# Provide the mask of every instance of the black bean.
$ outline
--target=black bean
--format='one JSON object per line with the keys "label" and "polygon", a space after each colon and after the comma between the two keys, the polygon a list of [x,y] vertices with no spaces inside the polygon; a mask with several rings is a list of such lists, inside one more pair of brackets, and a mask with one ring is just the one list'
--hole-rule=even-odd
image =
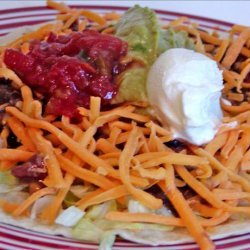
{"label": "black bean", "polygon": [[0,105],[7,103],[12,104],[10,105],[15,105],[17,101],[19,101],[21,98],[20,91],[14,88],[10,83],[10,82],[5,80],[1,78],[0,81]]}
{"label": "black bean", "polygon": [[165,143],[166,146],[170,148],[176,152],[179,152],[186,148],[186,145],[182,142],[176,139],[172,140],[168,142]]}
{"label": "black bean", "polygon": [[17,138],[14,133],[13,134],[10,130],[10,133],[7,139],[8,147],[9,148],[16,148],[22,144],[19,142],[18,142]]}
{"label": "black bean", "polygon": [[[158,185],[154,185],[145,191],[151,194],[155,197],[162,200],[165,207],[171,211],[174,216],[179,217],[178,213],[172,204],[167,197],[167,196]],[[179,189],[179,190],[183,195],[186,200],[191,198],[192,197],[196,195],[196,194],[189,186],[185,186],[177,189]]]}
{"label": "black bean", "polygon": [[170,201],[169,200],[166,195],[161,189],[158,185],[154,185],[145,191],[147,191],[147,192],[151,194],[155,197],[162,200],[163,203],[165,207],[171,211],[175,216],[178,216],[177,212]]}

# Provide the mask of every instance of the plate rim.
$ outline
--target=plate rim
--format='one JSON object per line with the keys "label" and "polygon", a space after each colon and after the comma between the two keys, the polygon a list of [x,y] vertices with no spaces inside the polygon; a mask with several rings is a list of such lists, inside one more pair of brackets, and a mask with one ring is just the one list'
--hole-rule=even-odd
{"label": "plate rim", "polygon": [[[166,10],[161,10],[156,8],[152,8],[156,13],[166,15],[172,15],[180,17],[181,16],[186,16],[192,19],[205,21],[206,22],[211,22],[216,23],[216,24],[225,26],[230,27],[234,25],[234,23],[233,23],[219,19],[200,16],[201,15],[190,14],[183,12],[170,11]],[[70,7],[76,8],[80,8],[84,7],[90,9],[116,10],[124,11],[130,8],[132,6],[122,6],[102,5],[88,5],[83,4],[81,5],[67,5]],[[11,8],[0,10],[0,15],[5,14],[9,14],[19,12],[29,11],[42,10],[49,10],[53,11],[53,9],[49,8],[50,7],[39,5],[41,6],[27,7]]]}
{"label": "plate rim", "polygon": [[[197,15],[189,14],[181,12],[177,12],[157,9],[151,8],[156,11],[157,14],[166,15],[170,15],[176,17],[186,16],[187,17],[193,20],[202,21],[207,22],[214,25],[225,26],[229,28],[235,24],[229,22],[217,19],[212,18],[204,17]],[[113,10],[124,11],[131,7],[127,6],[123,6],[101,5],[88,5],[82,4],[80,5],[69,5],[70,7],[77,8],[84,8],[96,10],[107,10],[111,11]],[[33,7],[27,7],[11,8],[0,10],[0,16],[4,14],[21,13],[25,11],[29,12],[43,10],[49,10],[53,11],[54,10],[45,6],[35,6]],[[168,246],[173,247],[176,245],[180,245],[193,247],[193,243],[196,247],[196,243],[193,241],[191,242],[178,243],[166,245],[167,248]],[[145,249],[157,249],[153,246],[138,244],[138,249],[142,249],[141,247],[145,246]],[[92,245],[94,244],[86,241],[77,241],[77,239],[72,239],[78,242],[86,245],[91,244],[90,246],[94,246]],[[125,246],[129,248],[127,249],[137,248],[135,245],[131,246]],[[2,20],[6,20],[9,18],[0,18],[0,23],[1,21]],[[221,238],[223,239],[231,238],[233,236],[230,236],[226,237]],[[245,234],[238,234],[240,235],[235,235],[235,237],[240,236]],[[46,235],[50,236],[49,234],[43,233],[42,234],[46,236]],[[39,234],[41,232],[34,231],[35,232]],[[32,231],[34,230],[25,229],[30,231],[34,232]],[[164,247],[165,245],[161,245],[163,246],[158,246],[160,247]],[[25,16],[20,16],[20,18],[24,17]],[[23,229],[19,227],[20,231],[21,230]],[[4,223],[0,222],[0,225]],[[16,226],[11,225],[11,226],[16,227]],[[62,237],[60,238],[66,238],[64,237],[60,236]],[[0,233],[0,237],[1,239],[1,235]],[[98,246],[98,244],[94,245]],[[53,14],[53,12],[50,13]],[[6,224],[9,225],[11,224]],[[115,246],[118,247],[120,246]]]}

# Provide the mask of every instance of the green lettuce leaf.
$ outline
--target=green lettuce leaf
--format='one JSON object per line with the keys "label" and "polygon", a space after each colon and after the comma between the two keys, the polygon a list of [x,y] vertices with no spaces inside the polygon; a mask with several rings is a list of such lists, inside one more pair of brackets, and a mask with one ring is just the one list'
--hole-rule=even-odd
{"label": "green lettuce leaf", "polygon": [[119,21],[116,27],[116,36],[124,40],[128,43],[129,49],[129,55],[136,59],[143,61],[147,65],[151,65],[156,58],[157,54],[157,50],[159,35],[159,27],[157,19],[155,12],[147,7],[143,8],[137,5],[131,8],[126,12],[124,14]]}
{"label": "green lettuce leaf", "polygon": [[173,29],[169,28],[169,29],[160,31],[160,36],[158,46],[157,54],[159,55],[166,51],[167,50],[173,48],[185,48],[189,49],[194,50],[195,48],[194,42],[189,38],[187,32],[183,31],[174,31]]}
{"label": "green lettuce leaf", "polygon": [[90,219],[83,217],[77,224],[73,229],[72,232],[73,237],[84,240],[98,243],[101,241],[104,231],[96,226]]}
{"label": "green lettuce leaf", "polygon": [[115,98],[115,103],[121,103],[125,101],[135,102],[142,101],[147,101],[146,88],[146,81],[148,70],[147,68],[140,67],[136,68],[128,69],[119,76],[121,80],[118,93],[116,97]]}
{"label": "green lettuce leaf", "polygon": [[124,72],[120,74],[117,80],[117,84],[119,85],[119,90],[117,95],[113,102],[114,104],[128,101],[131,102],[147,102],[146,83],[147,75],[150,67],[155,61],[160,54],[171,48],[183,48],[194,49],[194,44],[185,31],[175,31],[171,29],[163,30],[160,27],[155,12],[148,8],[143,8],[137,5],[130,9],[122,16],[117,25],[115,35],[128,43],[128,55],[133,58],[137,62],[141,62],[130,67]]}
{"label": "green lettuce leaf", "polygon": [[132,67],[123,72],[120,77],[119,86],[119,90],[117,95],[113,103],[120,103],[126,101],[145,101],[147,100],[145,83],[148,69],[153,63],[157,56],[157,51],[159,36],[159,28],[158,21],[156,15],[154,11],[148,8],[143,8],[137,5],[136,6],[128,10],[121,18],[116,27],[116,36],[117,36],[128,43],[129,50],[128,55],[134,59],[135,61],[139,61],[142,65],[137,65],[136,67]]}

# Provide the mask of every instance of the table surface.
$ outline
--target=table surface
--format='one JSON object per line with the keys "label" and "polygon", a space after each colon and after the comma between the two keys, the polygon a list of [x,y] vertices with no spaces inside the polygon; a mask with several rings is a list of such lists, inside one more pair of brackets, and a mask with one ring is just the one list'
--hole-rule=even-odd
{"label": "table surface", "polygon": [[[170,0],[160,1],[154,0],[156,1],[117,1],[119,0],[111,1],[90,1],[82,0],[74,1],[64,1],[65,3],[75,5],[73,4],[82,5],[102,5],[125,6],[133,6],[134,4],[138,4],[152,8],[171,11],[190,14],[195,15],[217,19],[234,23],[238,24],[242,24],[250,26],[250,1],[244,0],[246,1],[218,1],[214,0],[210,1],[197,0],[189,1]],[[21,0],[15,1],[11,0],[5,1],[0,0],[0,9],[16,8],[20,7],[37,6],[45,5],[47,1],[43,0],[27,1]]]}

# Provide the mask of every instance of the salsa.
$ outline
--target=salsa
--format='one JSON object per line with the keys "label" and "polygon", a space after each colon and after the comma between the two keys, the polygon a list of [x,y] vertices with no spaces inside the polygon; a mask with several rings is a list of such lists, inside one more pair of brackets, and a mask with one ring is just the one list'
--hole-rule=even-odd
{"label": "salsa", "polygon": [[58,35],[51,33],[45,41],[31,41],[28,54],[24,54],[19,50],[11,49],[7,49],[4,56],[4,61],[6,65],[17,73],[22,80],[36,92],[43,96],[46,103],[45,110],[45,114],[64,115],[74,119],[78,114],[77,107],[82,106],[89,108],[90,96],[99,96],[102,101],[102,105],[108,105],[117,93],[117,87],[114,82],[115,75],[118,74],[121,68],[119,63],[122,56],[126,55],[127,51],[127,43],[114,36],[103,34],[93,30],[86,30],[81,32],[75,32],[65,35]]}

